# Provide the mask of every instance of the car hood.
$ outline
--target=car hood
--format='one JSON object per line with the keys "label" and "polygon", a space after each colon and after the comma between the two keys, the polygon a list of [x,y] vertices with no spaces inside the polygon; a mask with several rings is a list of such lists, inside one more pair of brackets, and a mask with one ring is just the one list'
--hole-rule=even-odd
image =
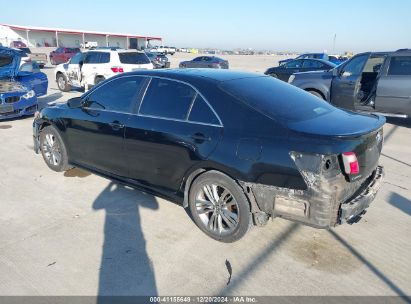
{"label": "car hood", "polygon": [[[10,63],[0,66],[0,79],[3,78],[9,78],[17,76],[19,70],[22,53],[20,50],[9,48],[4,47],[0,47],[0,57],[3,58],[8,61],[7,58],[11,58],[11,62]],[[1,61],[0,60],[0,65],[1,65]]]}
{"label": "car hood", "polygon": [[361,114],[339,109],[335,109],[335,110],[323,115],[318,116],[312,119],[288,123],[288,126],[291,130],[303,133],[322,136],[345,137],[355,137],[363,135],[378,129],[383,126],[385,122],[385,118],[382,116],[371,114]]}
{"label": "car hood", "polygon": [[0,80],[0,94],[14,92],[24,92],[28,91],[28,88],[20,83],[15,81],[4,80]]}

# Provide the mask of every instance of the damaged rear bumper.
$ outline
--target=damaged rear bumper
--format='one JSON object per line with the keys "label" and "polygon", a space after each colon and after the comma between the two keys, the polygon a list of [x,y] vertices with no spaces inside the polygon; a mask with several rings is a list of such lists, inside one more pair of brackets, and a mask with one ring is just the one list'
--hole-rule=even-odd
{"label": "damaged rear bumper", "polygon": [[381,186],[384,175],[384,171],[382,166],[378,166],[378,167],[368,179],[366,184],[365,182],[365,187],[361,187],[353,197],[349,200],[341,205],[339,212],[339,222],[344,223],[346,222],[350,224],[357,222],[360,220],[366,209],[374,199],[377,193]]}
{"label": "damaged rear bumper", "polygon": [[[384,174],[383,167],[378,165],[371,175],[360,183],[350,183],[346,182],[343,176],[337,176],[330,180],[318,175],[316,181],[312,183],[307,190],[296,190],[285,188],[245,182],[240,182],[251,203],[252,212],[255,213],[262,211],[268,214],[272,217],[280,217],[318,228],[326,228],[333,227],[339,224],[348,223],[352,224],[358,221],[365,212],[366,209],[374,199],[381,185]],[[349,189],[356,189],[353,194]],[[349,191],[352,194],[348,196]]]}

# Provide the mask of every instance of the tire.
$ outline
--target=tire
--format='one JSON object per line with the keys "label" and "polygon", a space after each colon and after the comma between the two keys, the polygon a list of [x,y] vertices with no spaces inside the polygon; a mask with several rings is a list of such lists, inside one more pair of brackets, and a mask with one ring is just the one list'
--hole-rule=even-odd
{"label": "tire", "polygon": [[227,243],[235,242],[243,237],[248,231],[252,225],[252,221],[249,202],[240,186],[232,179],[224,174],[217,171],[209,171],[196,178],[191,186],[189,193],[189,206],[192,218],[198,227],[206,234],[210,237],[216,240]]}
{"label": "tire", "polygon": [[325,100],[322,94],[316,91],[312,90],[308,90],[306,91],[313,95],[323,100]]}
{"label": "tire", "polygon": [[68,157],[67,150],[63,141],[57,129],[53,126],[48,126],[41,130],[40,135],[40,149],[44,160],[49,168],[57,172],[61,172],[66,171],[72,168],[68,163]]}
{"label": "tire", "polygon": [[96,77],[95,81],[95,85],[97,85],[105,80],[105,78],[101,76],[97,77]]}
{"label": "tire", "polygon": [[72,91],[71,90],[71,86],[68,82],[66,76],[64,74],[60,73],[61,74],[57,74],[56,79],[57,85],[60,90],[64,92]]}

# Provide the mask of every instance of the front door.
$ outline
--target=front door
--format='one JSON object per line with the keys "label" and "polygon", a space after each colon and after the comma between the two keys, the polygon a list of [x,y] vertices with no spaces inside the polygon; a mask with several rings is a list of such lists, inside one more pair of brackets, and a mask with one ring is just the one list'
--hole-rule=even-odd
{"label": "front door", "polygon": [[354,57],[340,68],[337,70],[338,74],[333,77],[331,85],[331,103],[338,107],[349,109],[354,109],[357,98],[357,93],[359,88],[362,71],[368,59],[369,54],[363,54]]}
{"label": "front door", "polygon": [[222,127],[218,118],[203,98],[191,87],[185,84],[171,80],[165,79],[152,78],[144,98],[139,109],[139,115],[127,122],[125,148],[127,152],[129,167],[129,176],[144,186],[153,187],[164,190],[164,192],[175,192],[179,189],[184,175],[192,166],[200,160],[205,160],[215,148],[220,139],[222,132]]}
{"label": "front door", "polygon": [[85,54],[83,53],[78,53],[72,57],[68,63],[67,72],[67,76],[72,85],[79,87],[81,86],[82,75],[81,72],[81,67],[82,67]]}
{"label": "front door", "polygon": [[68,143],[70,161],[101,171],[117,175],[126,178],[128,170],[127,154],[124,148],[124,140],[125,128],[130,118],[133,105],[135,104],[141,89],[145,81],[145,77],[131,76],[117,79],[104,84],[94,90],[84,97],[85,106],[78,109],[71,109],[67,111],[66,124],[66,139]]}

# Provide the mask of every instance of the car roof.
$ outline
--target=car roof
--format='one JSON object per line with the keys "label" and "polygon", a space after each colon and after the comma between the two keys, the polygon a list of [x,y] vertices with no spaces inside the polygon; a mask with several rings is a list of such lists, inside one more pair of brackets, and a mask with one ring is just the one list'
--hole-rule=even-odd
{"label": "car roof", "polygon": [[212,69],[205,69],[187,68],[185,69],[167,69],[141,70],[128,73],[126,74],[131,75],[139,75],[152,76],[163,77],[178,80],[185,81],[190,80],[199,80],[204,79],[217,82],[221,82],[233,80],[238,79],[248,78],[263,77],[269,77],[262,74],[248,72],[228,70]]}

